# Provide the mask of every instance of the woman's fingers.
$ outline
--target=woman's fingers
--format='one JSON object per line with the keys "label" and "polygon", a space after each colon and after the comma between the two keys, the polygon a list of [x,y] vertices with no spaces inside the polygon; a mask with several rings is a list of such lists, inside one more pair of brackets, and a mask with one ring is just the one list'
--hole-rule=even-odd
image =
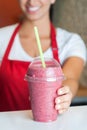
{"label": "woman's fingers", "polygon": [[62,95],[68,93],[69,93],[70,90],[68,86],[65,86],[61,88],[58,90],[58,95]]}
{"label": "woman's fingers", "polygon": [[57,112],[60,114],[62,114],[68,110],[69,109],[62,109]]}
{"label": "woman's fingers", "polygon": [[69,94],[64,95],[60,96],[55,99],[55,103],[58,104],[65,102],[69,102],[71,99],[71,95]]}
{"label": "woman's fingers", "polygon": [[55,109],[59,111],[59,113],[64,113],[66,110],[67,112],[67,110],[69,107],[71,103],[72,99],[72,94],[68,86],[66,86],[62,87],[62,88],[58,90],[58,96],[55,100]]}
{"label": "woman's fingers", "polygon": [[62,102],[64,103],[56,104],[55,106],[56,110],[58,110],[67,109],[70,105],[70,103],[68,102]]}

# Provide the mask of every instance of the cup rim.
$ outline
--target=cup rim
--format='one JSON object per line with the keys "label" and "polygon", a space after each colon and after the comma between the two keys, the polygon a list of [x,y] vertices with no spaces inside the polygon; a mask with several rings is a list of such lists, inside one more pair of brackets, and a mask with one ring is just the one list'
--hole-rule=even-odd
{"label": "cup rim", "polygon": [[60,80],[64,80],[65,78],[65,76],[63,75],[61,75],[57,77],[56,76],[54,77],[45,77],[47,78],[43,77],[34,77],[27,75],[25,75],[25,80],[33,82],[31,81],[35,82],[33,81],[38,82],[38,81],[42,82],[40,81],[44,82],[48,81],[46,82],[54,82]]}

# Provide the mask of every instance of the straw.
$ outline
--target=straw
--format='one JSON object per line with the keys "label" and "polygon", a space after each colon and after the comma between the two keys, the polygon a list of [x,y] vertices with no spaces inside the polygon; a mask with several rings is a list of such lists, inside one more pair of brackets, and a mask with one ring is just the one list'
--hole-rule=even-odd
{"label": "straw", "polygon": [[46,66],[44,59],[42,50],[40,40],[38,30],[36,26],[34,28],[36,38],[39,51],[42,64],[43,68],[47,67]]}

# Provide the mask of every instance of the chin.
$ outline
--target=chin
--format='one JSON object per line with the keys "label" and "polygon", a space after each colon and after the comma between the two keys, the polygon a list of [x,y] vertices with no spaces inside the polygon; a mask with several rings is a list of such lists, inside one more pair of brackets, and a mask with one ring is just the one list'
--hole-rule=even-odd
{"label": "chin", "polygon": [[41,20],[41,18],[39,17],[28,17],[28,20],[33,22],[36,21]]}

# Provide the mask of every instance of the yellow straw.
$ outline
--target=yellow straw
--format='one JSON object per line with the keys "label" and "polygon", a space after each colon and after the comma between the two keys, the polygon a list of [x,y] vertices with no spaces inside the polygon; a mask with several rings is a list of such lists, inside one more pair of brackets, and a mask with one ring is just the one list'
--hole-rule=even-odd
{"label": "yellow straw", "polygon": [[46,65],[44,59],[42,50],[40,40],[38,30],[36,26],[34,28],[36,38],[39,51],[42,63],[42,65],[45,69]]}

